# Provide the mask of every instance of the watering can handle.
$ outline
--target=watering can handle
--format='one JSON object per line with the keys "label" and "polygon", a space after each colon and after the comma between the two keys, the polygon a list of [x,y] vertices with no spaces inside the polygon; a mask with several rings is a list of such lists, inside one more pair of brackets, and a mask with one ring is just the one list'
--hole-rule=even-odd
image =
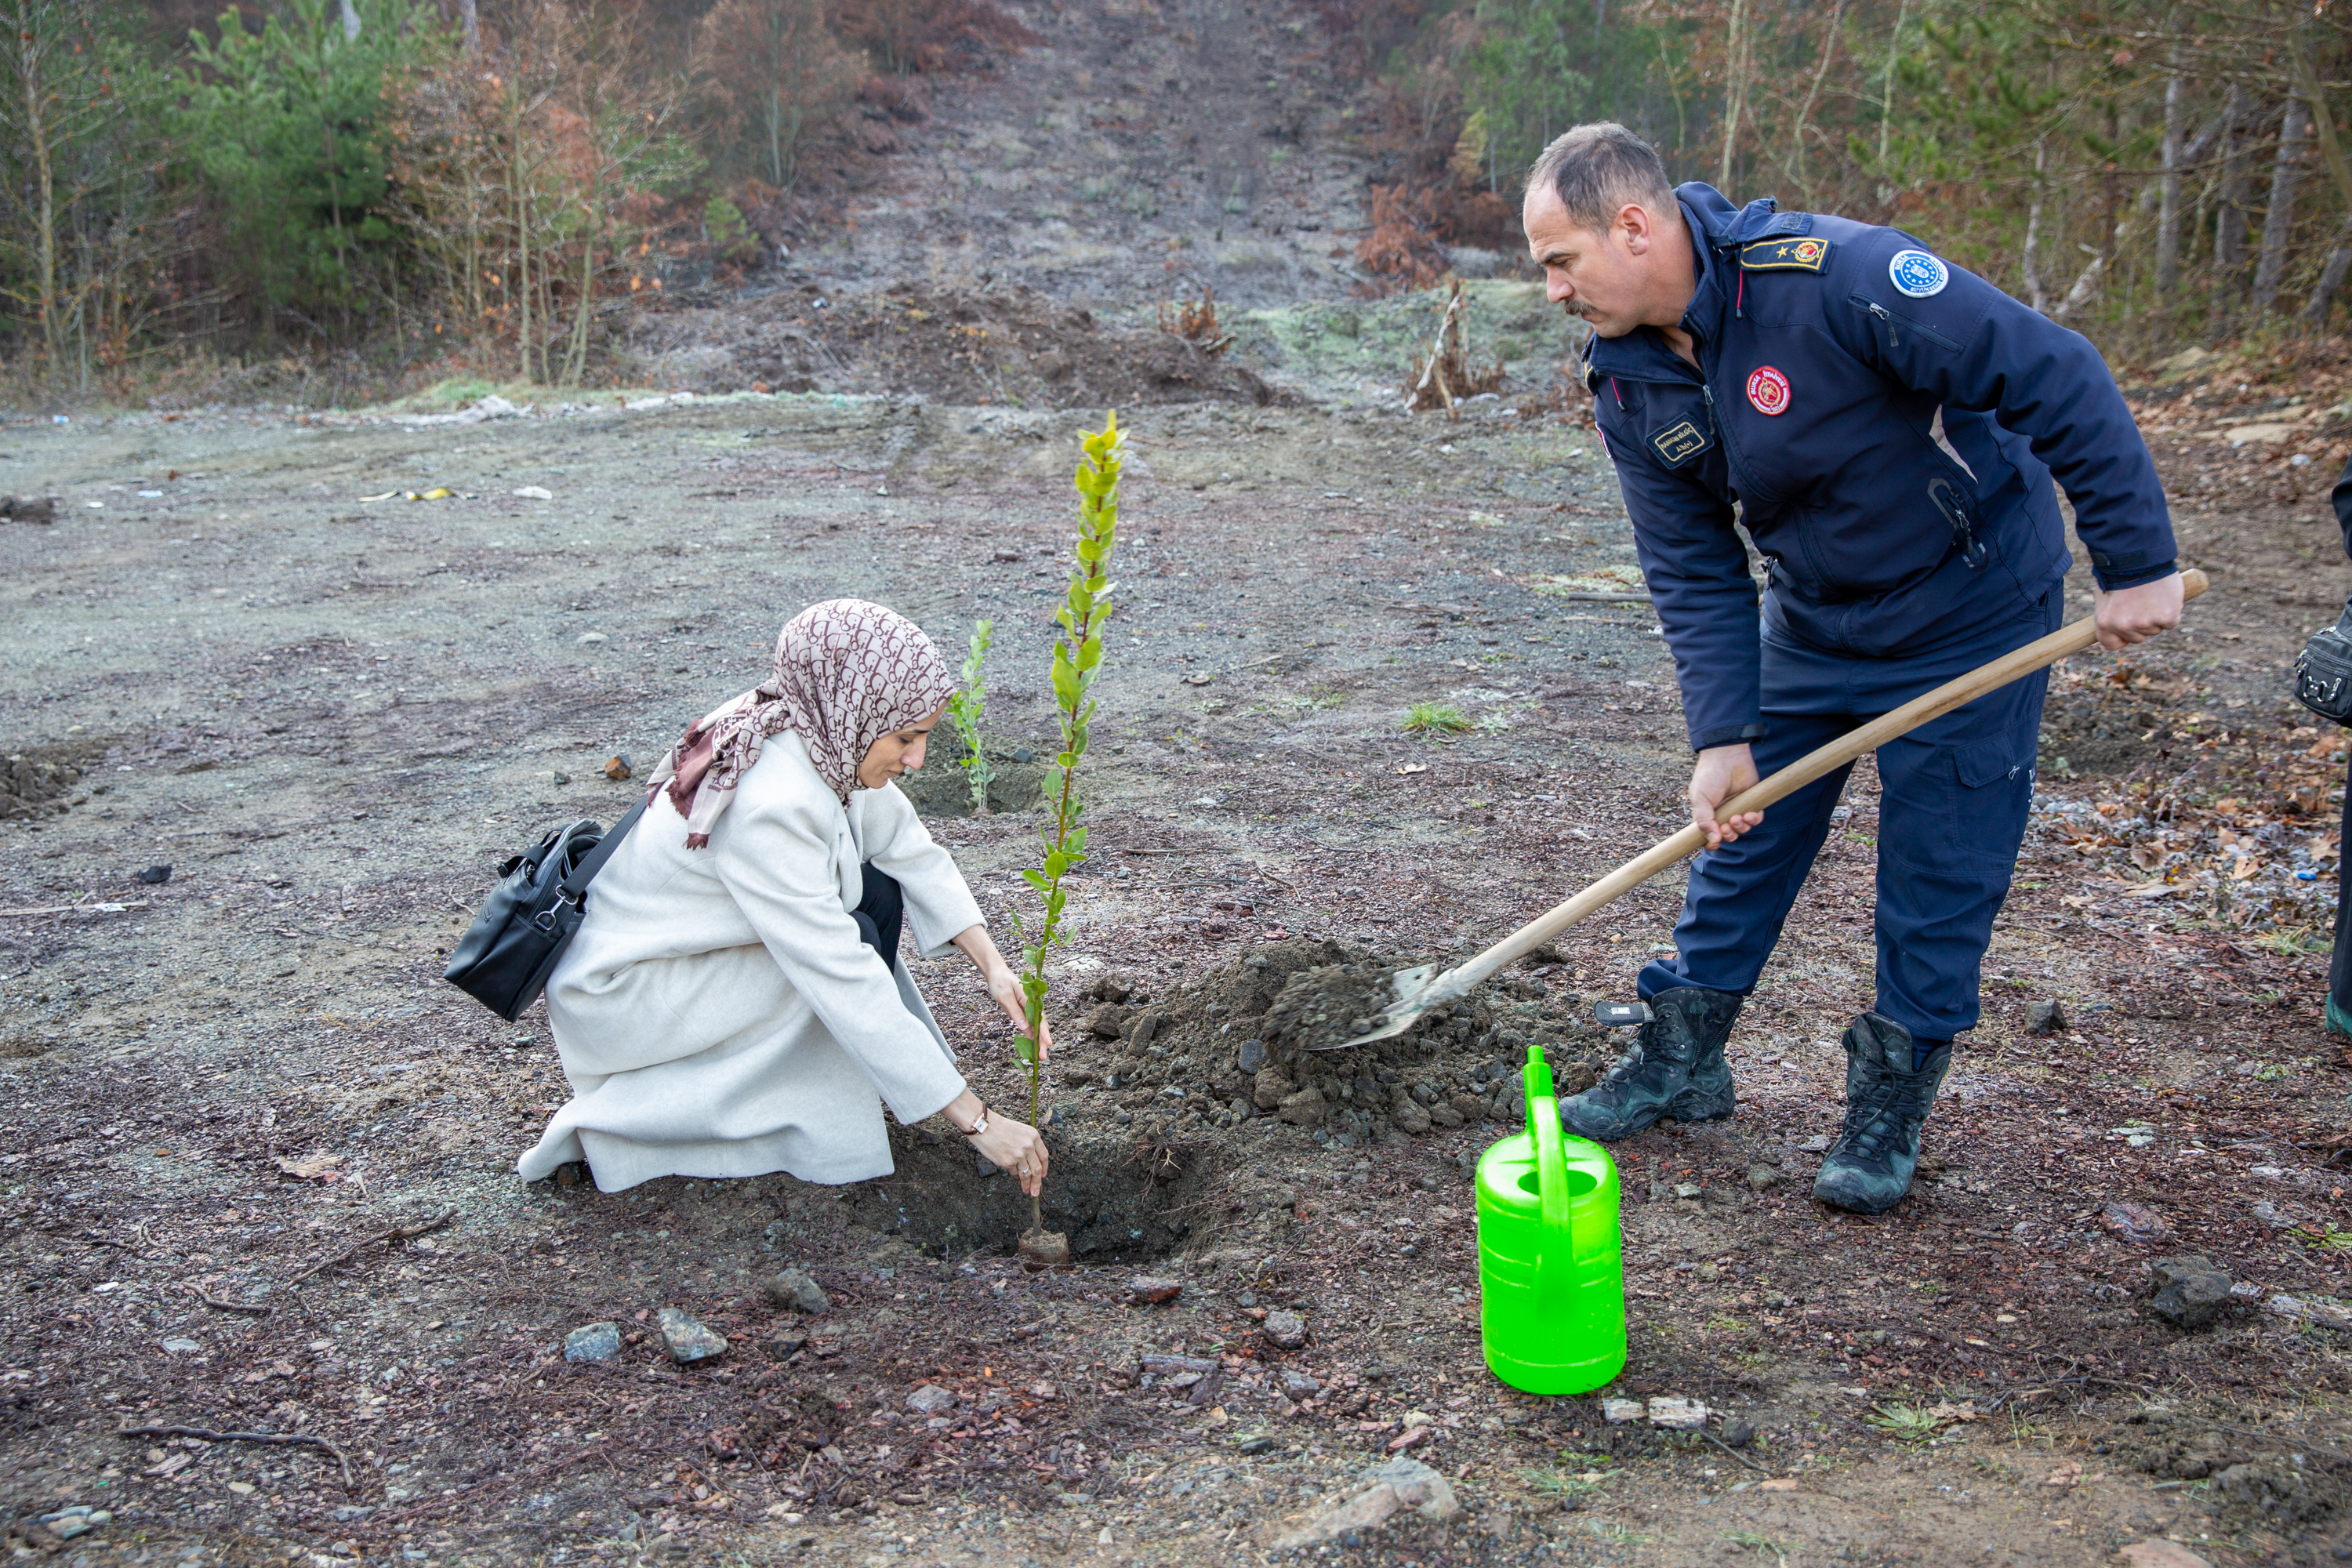
{"label": "watering can handle", "polygon": [[1538,1258],[1537,1305],[1544,1321],[1559,1323],[1568,1312],[1574,1266],[1573,1215],[1569,1199],[1565,1151],[1553,1077],[1538,1046],[1530,1045],[1525,1076],[1528,1132],[1536,1153],[1543,1240]]}

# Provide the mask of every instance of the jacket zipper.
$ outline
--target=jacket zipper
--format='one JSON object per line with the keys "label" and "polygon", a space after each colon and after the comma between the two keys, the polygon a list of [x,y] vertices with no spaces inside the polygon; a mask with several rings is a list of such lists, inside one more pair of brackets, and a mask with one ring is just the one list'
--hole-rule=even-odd
{"label": "jacket zipper", "polygon": [[1866,311],[1885,326],[1888,331],[1890,348],[1899,344],[1896,333],[1898,326],[1908,329],[1917,335],[1950,352],[1959,352],[1959,344],[1934,330],[1910,318],[1895,314],[1867,297],[1857,293],[1850,295],[1849,303]]}
{"label": "jacket zipper", "polygon": [[[1710,372],[1703,364],[1699,371],[1701,392],[1709,416],[1710,425],[1722,446],[1733,477],[1739,483],[1742,499],[1751,495],[1761,500],[1778,501],[1780,498],[1768,488],[1757,483],[1748,474],[1726,426],[1717,416],[1717,406],[1712,392]],[[1704,340],[1694,339],[1701,344],[1702,358],[1706,358]]]}

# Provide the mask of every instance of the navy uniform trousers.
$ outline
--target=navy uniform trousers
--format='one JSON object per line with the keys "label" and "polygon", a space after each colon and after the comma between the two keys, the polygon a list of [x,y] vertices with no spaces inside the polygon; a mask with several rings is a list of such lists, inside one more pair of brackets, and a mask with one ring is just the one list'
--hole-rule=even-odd
{"label": "navy uniform trousers", "polygon": [[[1882,793],[1876,847],[1876,999],[1872,1010],[1909,1030],[1916,1040],[1948,1040],[1979,1020],[1979,972],[1995,915],[2008,892],[2030,810],[2046,671],[2036,671],[1882,746],[1876,753]],[[1762,825],[1694,861],[1672,961],[1649,963],[1637,981],[1642,997],[1685,985],[1747,994],[1755,985],[1831,825],[1851,767],[1837,770],[1769,807]],[[1822,651],[1780,631],[1768,595],[1759,647],[1764,736],[1750,743],[1759,773],[1765,776],[1914,697],[2059,627],[2063,587],[2053,586],[2040,605],[1979,626],[1951,645],[1901,658],[1868,658]]]}

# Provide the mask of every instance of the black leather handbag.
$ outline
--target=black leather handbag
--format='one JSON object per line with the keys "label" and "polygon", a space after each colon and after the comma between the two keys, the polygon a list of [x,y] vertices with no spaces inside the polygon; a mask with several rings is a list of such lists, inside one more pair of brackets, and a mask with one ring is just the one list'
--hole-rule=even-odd
{"label": "black leather handbag", "polygon": [[588,886],[647,807],[647,795],[607,832],[587,818],[551,832],[535,847],[501,864],[499,880],[451,957],[443,977],[511,1023],[538,997],[583,917]]}
{"label": "black leather handbag", "polygon": [[2336,624],[2314,633],[2294,664],[2294,693],[2298,701],[2309,710],[2340,724],[2352,724],[2352,604],[2348,604]]}

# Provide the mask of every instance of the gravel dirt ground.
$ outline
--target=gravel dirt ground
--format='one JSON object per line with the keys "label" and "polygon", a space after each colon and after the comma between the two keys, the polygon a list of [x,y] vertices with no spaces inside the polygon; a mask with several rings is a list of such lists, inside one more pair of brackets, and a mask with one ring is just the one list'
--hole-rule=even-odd
{"label": "gravel dirt ground", "polygon": [[[1395,414],[1406,346],[1435,324],[1435,295],[1355,300],[1368,95],[1335,77],[1307,8],[1203,4],[1021,10],[1045,43],[868,136],[897,171],[836,235],[726,290],[686,276],[630,329],[620,370],[651,389],[512,412],[450,395],[372,414],[89,412],[0,426],[0,494],[58,501],[0,517],[0,1512],[14,1552],[77,1563],[2315,1563],[2352,1560],[2352,1224],[2343,1202],[2352,1082],[2320,1016],[2347,750],[2284,699],[2287,663],[2348,582],[2325,494],[2352,443],[2339,350],[2180,360],[2126,375],[2210,593],[2158,645],[2071,661],[2053,677],[2032,830],[1986,968],[1986,1021],[1957,1051],[1912,1198],[1877,1220],[1824,1211],[1806,1193],[1841,1107],[1840,1030],[1869,997],[1876,788],[1868,766],[1733,1042],[1739,1114],[1620,1144],[1633,1359],[1610,1396],[1703,1400],[1703,1431],[1610,1422],[1599,1399],[1523,1399],[1482,1369],[1469,1163],[1518,1116],[1501,1065],[1540,1043],[1571,1087],[1617,1045],[1589,1020],[1670,937],[1680,879],[1664,877],[1408,1039],[1297,1062],[1286,1052],[1311,1005],[1397,963],[1468,954],[1678,826],[1687,760],[1671,668],[1645,605],[1576,597],[1639,586],[1614,479],[1553,376],[1573,336],[1522,281],[1472,282],[1471,345],[1511,377],[1457,420]],[[1034,839],[1047,645],[1067,546],[1078,408],[1116,400],[1134,434],[1087,867],[1056,979],[1048,1216],[1078,1247],[1070,1271],[1026,1273],[1009,1256],[1026,1208],[936,1126],[895,1130],[899,1173],[853,1188],[667,1180],[622,1194],[517,1181],[511,1164],[565,1093],[541,1014],[506,1026],[436,978],[498,862],[554,824],[625,810],[630,784],[690,719],[758,679],[782,618],[836,593],[892,603],[957,652],[976,616],[998,624],[988,683],[999,810],[975,818],[940,757],[913,788],[1003,934]],[[911,960],[983,1095],[1021,1099],[1005,1032],[968,973]],[[1285,1546],[1395,1453],[1442,1473],[1462,1511],[1351,1524]],[[2205,1256],[2232,1286],[2196,1328],[2155,1312],[2152,1264]],[[1154,331],[1158,306],[1211,287],[1234,342],[1213,357]],[[726,1337],[723,1354],[682,1363],[667,1351],[665,1309]],[[1468,728],[1433,741],[1402,727],[1414,703],[1452,704]],[[566,1335],[604,1322],[611,1359],[567,1362]]]}
{"label": "gravel dirt ground", "polygon": [[[60,502],[56,524],[0,527],[13,800],[1,861],[7,1509],[24,1547],[98,1561],[1254,1562],[1397,1444],[1443,1470],[1466,1512],[1342,1536],[1328,1551],[1363,1562],[2101,1562],[2126,1542],[2171,1534],[2213,1563],[2334,1560],[2352,1440],[2342,1348],[2344,1066],[2318,1016],[2341,748],[2281,703],[2279,670],[2338,582],[2319,465],[2188,437],[2163,448],[2174,473],[2261,474],[2243,510],[2183,510],[2190,556],[2217,580],[2178,637],[2061,673],[2033,835],[1989,964],[1987,1020],[1958,1054],[1913,1199],[1876,1221],[1821,1210],[1804,1190],[1839,1109],[1836,1034],[1866,996],[1874,805],[1866,775],[1735,1042],[1740,1114],[1620,1145],[1634,1352],[1616,1394],[1705,1400],[1708,1441],[1603,1421],[1597,1399],[1520,1399],[1482,1371],[1467,1163],[1516,1112],[1491,1064],[1539,1041],[1570,1074],[1611,1048],[1586,1016],[1668,937],[1678,889],[1664,878],[1382,1060],[1306,1074],[1324,1106],[1266,1112],[1239,1052],[1296,971],[1469,952],[1673,828],[1685,756],[1668,662],[1643,610],[1542,593],[1631,561],[1610,478],[1573,423],[1205,404],[1136,409],[1117,619],[1097,746],[1096,845],[1058,976],[1055,1204],[1081,1256],[1068,1274],[1026,1275],[1006,1255],[1021,1206],[932,1128],[900,1131],[901,1175],[854,1189],[672,1180],[619,1195],[519,1183],[510,1166],[563,1090],[540,1021],[507,1027],[435,978],[497,860],[554,822],[622,809],[609,759],[647,764],[685,721],[755,678],[781,616],[833,592],[895,603],[950,645],[992,615],[991,741],[1010,760],[1050,733],[1041,682],[1077,416],[812,394],[440,423],[142,415],[12,427],[0,473]],[[995,919],[1014,900],[1034,810],[972,817],[938,771],[918,790]],[[968,974],[930,965],[923,979],[986,1096],[1018,1098],[1005,1037]],[[2240,1284],[2212,1326],[2183,1331],[2149,1312],[2148,1262],[2196,1251]],[[654,1319],[676,1306],[730,1339],[724,1356],[675,1363]],[[1452,701],[1473,727],[1441,744],[1402,729],[1411,702]],[[781,1266],[807,1269],[831,1303],[805,1317],[761,1289]],[[566,1364],[562,1337],[600,1321],[625,1335],[611,1364]],[[116,1432],[131,1426],[301,1435],[293,1447]],[[38,1519],[71,1506],[113,1515],[67,1543]],[[1299,1313],[1304,1344],[1280,1349],[1261,1315]],[[2068,1029],[2029,1035],[2031,1005],[2056,999]],[[1135,1300],[1139,1272],[1181,1285],[1170,1301]],[[957,1403],[909,1412],[927,1382]]]}

